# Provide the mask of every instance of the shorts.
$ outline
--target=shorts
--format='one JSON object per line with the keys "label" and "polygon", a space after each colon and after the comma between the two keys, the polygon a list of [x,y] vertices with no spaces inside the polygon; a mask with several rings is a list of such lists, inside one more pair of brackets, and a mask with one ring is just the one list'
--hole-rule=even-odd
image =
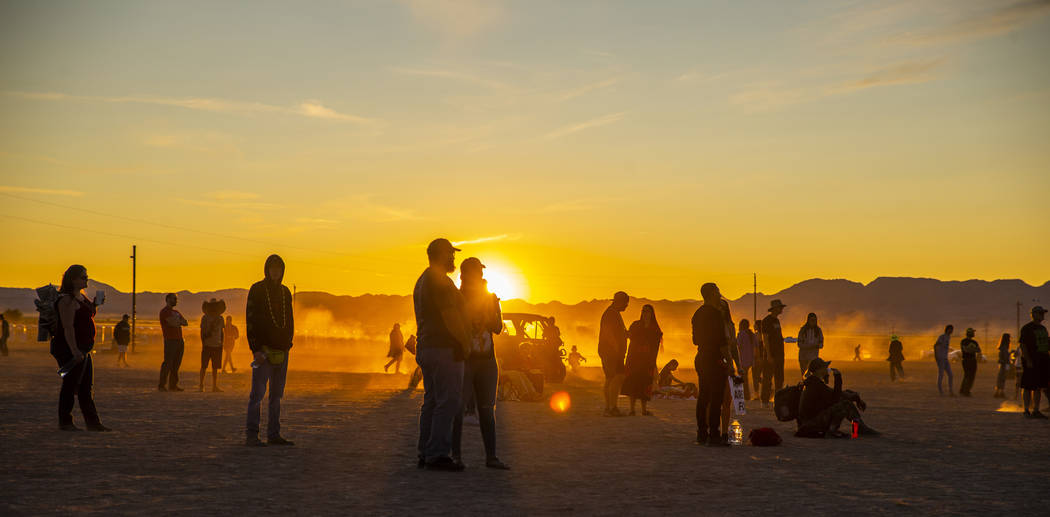
{"label": "shorts", "polygon": [[208,362],[210,361],[213,369],[220,369],[222,364],[222,355],[223,351],[222,347],[202,347],[201,358],[201,369],[207,369]]}
{"label": "shorts", "polygon": [[602,363],[602,368],[604,373],[607,378],[625,374],[625,365],[623,357],[618,359],[614,357],[600,356]]}
{"label": "shorts", "polygon": [[1019,385],[1022,389],[1046,389],[1050,383],[1050,354],[1044,353],[1036,353],[1032,359],[1032,364],[1024,368],[1021,377]]}
{"label": "shorts", "polygon": [[129,345],[125,345],[119,344],[117,346],[118,352],[122,353],[126,353]]}

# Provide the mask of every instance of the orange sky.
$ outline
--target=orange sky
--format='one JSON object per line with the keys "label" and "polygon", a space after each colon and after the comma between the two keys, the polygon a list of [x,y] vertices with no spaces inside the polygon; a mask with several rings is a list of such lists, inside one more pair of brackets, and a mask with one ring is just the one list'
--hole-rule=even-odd
{"label": "orange sky", "polygon": [[289,263],[288,280],[302,290],[407,294],[425,262],[424,245],[437,235],[464,242],[464,254],[481,256],[508,295],[536,301],[604,298],[619,289],[650,298],[696,298],[700,283],[716,280],[730,298],[751,290],[751,272],[759,273],[759,290],[771,293],[813,276],[868,282],[878,276],[921,276],[952,280],[1018,278],[1037,285],[1046,281],[1045,206],[1050,187],[1050,68],[1044,65],[1050,38],[1050,4],[1039,2],[812,2],[788,8],[778,2],[712,6],[686,2],[519,3],[417,1],[256,8],[250,3],[3,3],[0,11],[0,171],[0,286],[29,286],[55,282],[69,263],[84,263],[94,278],[130,290],[130,246],[139,245],[139,289],[163,291],[245,287],[260,277],[265,255],[279,251]]}

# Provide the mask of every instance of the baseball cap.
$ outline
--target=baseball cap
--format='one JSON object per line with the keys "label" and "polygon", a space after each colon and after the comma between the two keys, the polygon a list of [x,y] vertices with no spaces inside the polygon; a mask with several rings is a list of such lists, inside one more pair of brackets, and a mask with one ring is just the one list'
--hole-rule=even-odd
{"label": "baseball cap", "polygon": [[1048,312],[1046,309],[1041,306],[1036,306],[1031,309],[1032,314],[1033,313],[1042,313],[1044,314]]}
{"label": "baseball cap", "polygon": [[460,266],[460,270],[482,269],[486,267],[477,257],[470,257],[464,260],[463,260]]}
{"label": "baseball cap", "polygon": [[431,241],[427,248],[427,255],[433,255],[442,252],[452,251],[457,252],[461,250],[453,246],[449,240],[444,238],[439,238]]}

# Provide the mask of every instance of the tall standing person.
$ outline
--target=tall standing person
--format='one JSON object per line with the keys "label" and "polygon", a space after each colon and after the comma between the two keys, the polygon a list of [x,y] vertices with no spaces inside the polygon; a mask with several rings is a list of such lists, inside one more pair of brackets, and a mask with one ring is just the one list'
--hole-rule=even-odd
{"label": "tall standing person", "polygon": [[176,294],[168,293],[165,298],[166,306],[158,313],[163,336],[163,359],[160,371],[160,377],[158,387],[158,391],[184,391],[178,385],[179,378],[178,373],[184,354],[185,345],[182,333],[182,327],[188,326],[188,321],[175,309],[178,300]]}
{"label": "tall standing person", "polygon": [[964,375],[959,391],[960,395],[967,397],[972,397],[971,390],[975,380],[978,366],[978,356],[981,352],[978,342],[974,339],[975,335],[975,329],[969,327],[966,331],[966,336],[960,343],[960,349],[962,357],[962,364]]}
{"label": "tall standing person", "polygon": [[[483,276],[484,266],[478,258],[469,257],[460,264],[461,285],[460,289],[464,303],[464,312],[471,340],[471,350],[464,366],[463,399],[469,394],[473,396],[486,455],[486,467],[509,471],[509,467],[496,456],[496,431],[494,409],[496,401],[499,372],[493,345],[493,335],[502,332],[503,324],[499,298],[488,290],[487,283]],[[458,411],[454,423],[452,454],[455,461],[461,463],[461,443],[464,411]]]}
{"label": "tall standing person", "polygon": [[631,324],[628,330],[628,334],[630,341],[625,363],[625,380],[621,391],[630,398],[630,407],[629,416],[635,416],[636,401],[641,401],[642,414],[646,416],[653,415],[648,409],[648,402],[651,398],[658,355],[663,335],[657,320],[654,307],[649,303],[642,307],[640,318]]}
{"label": "tall standing person", "polygon": [[200,321],[200,335],[202,344],[200,373],[198,391],[204,392],[204,380],[208,364],[211,363],[212,373],[212,392],[222,392],[217,384],[218,372],[222,360],[225,324],[221,313],[225,310],[225,302],[214,299],[201,305],[203,314]]}
{"label": "tall standing person", "polygon": [[130,367],[127,361],[126,356],[129,343],[130,345],[131,331],[130,322],[128,314],[124,314],[120,322],[117,323],[113,331],[113,338],[117,346],[118,350],[117,367]]}
{"label": "tall standing person", "polygon": [[237,372],[232,360],[232,355],[235,348],[237,339],[240,337],[238,327],[233,323],[232,316],[228,315],[225,321],[225,325],[223,333],[223,343],[224,357],[222,370],[225,374],[228,363],[231,372]]}
{"label": "tall standing person", "polygon": [[784,379],[784,341],[779,316],[787,306],[782,303],[780,299],[771,300],[771,305],[768,310],[769,314],[762,321],[762,339],[766,354],[767,360],[763,377],[762,394],[763,406],[768,407],[774,393],[783,387]]}
{"label": "tall standing person", "polygon": [[740,360],[740,369],[739,374],[743,380],[745,393],[745,400],[751,400],[751,383],[748,379],[749,372],[755,363],[757,353],[759,349],[758,339],[756,333],[751,330],[749,319],[742,319],[739,323],[739,331],[736,337],[736,341],[739,352]]}
{"label": "tall standing person", "polygon": [[704,303],[693,315],[692,323],[693,333],[693,343],[696,347],[696,358],[693,363],[700,381],[700,393],[696,400],[696,444],[716,447],[730,444],[722,435],[720,421],[722,410],[722,403],[728,383],[727,378],[733,374],[733,358],[730,354],[724,314],[722,308],[722,294],[714,283],[707,283],[700,287],[700,296],[704,298]]}
{"label": "tall standing person", "polygon": [[111,430],[101,423],[93,397],[93,369],[91,354],[94,344],[96,303],[85,296],[83,291],[87,286],[88,279],[86,267],[80,265],[72,265],[64,272],[55,306],[58,319],[50,345],[50,352],[64,372],[59,399],[59,427],[65,431],[80,431],[73,422],[72,413],[74,398],[78,400],[87,430],[104,432]]}
{"label": "tall standing person", "polygon": [[938,370],[937,386],[939,394],[943,396],[942,380],[945,375],[947,375],[949,395],[953,397],[955,396],[953,388],[953,375],[948,357],[950,346],[950,339],[954,329],[953,325],[946,325],[943,335],[939,336],[933,347],[934,351],[934,355]]}
{"label": "tall standing person", "polygon": [[624,416],[618,409],[618,400],[625,377],[625,358],[627,351],[628,337],[626,327],[621,314],[627,307],[629,303],[629,296],[623,290],[615,293],[611,304],[603,313],[600,324],[598,350],[605,378],[604,390],[605,404],[604,416]]}
{"label": "tall standing person", "polygon": [[[280,256],[273,254],[266,259],[264,267],[264,278],[251,286],[246,303],[246,336],[253,355],[251,388],[246,419],[246,446],[282,445],[289,446],[295,443],[282,437],[280,420],[281,404],[287,377],[289,354],[294,335],[294,323],[291,291],[282,284],[286,264]],[[265,443],[259,439],[262,401],[269,387],[267,438]]]}
{"label": "tall standing person", "polygon": [[1036,306],[1031,311],[1032,320],[1021,328],[1019,338],[1023,369],[1020,385],[1023,391],[1024,414],[1026,418],[1048,419],[1039,409],[1041,401],[1042,392],[1046,391],[1050,382],[1050,338],[1046,329],[1042,322],[1047,311],[1042,306]]}
{"label": "tall standing person", "polygon": [[899,376],[902,380],[904,379],[902,363],[905,359],[903,352],[903,344],[896,335],[893,335],[889,345],[887,362],[889,361],[891,382],[895,382]]}
{"label": "tall standing person", "polygon": [[1004,390],[1006,381],[1007,374],[1011,365],[1011,349],[1010,351],[1011,335],[1008,333],[1003,333],[998,349],[998,363],[999,367],[997,375],[996,386],[993,396],[995,398],[1006,398]]}
{"label": "tall standing person", "polygon": [[817,314],[813,313],[809,313],[805,325],[801,327],[798,335],[797,342],[799,350],[799,360],[800,372],[804,377],[812,360],[819,357],[820,351],[824,345],[824,337],[821,329],[818,324]]}
{"label": "tall standing person", "polygon": [[10,335],[10,329],[9,324],[3,314],[0,314],[0,352],[4,356],[8,356],[9,352],[7,343]]}
{"label": "tall standing person", "polygon": [[469,353],[471,342],[467,323],[463,314],[464,302],[460,292],[448,275],[455,271],[455,254],[458,250],[447,239],[439,238],[431,242],[427,248],[429,265],[418,278],[413,291],[413,301],[418,333],[416,358],[423,375],[424,393],[419,419],[418,466],[429,470],[462,471],[464,466],[452,459],[453,430],[455,418],[461,411],[465,359]]}

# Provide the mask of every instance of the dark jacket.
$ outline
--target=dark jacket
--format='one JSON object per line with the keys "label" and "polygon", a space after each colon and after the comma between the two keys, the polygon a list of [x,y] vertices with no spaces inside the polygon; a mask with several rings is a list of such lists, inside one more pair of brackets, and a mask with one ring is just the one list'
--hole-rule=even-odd
{"label": "dark jacket", "polygon": [[887,360],[893,362],[901,362],[905,360],[903,353],[903,346],[900,340],[892,340],[889,345],[889,356]]}
{"label": "dark jacket", "polygon": [[[271,349],[287,351],[291,348],[294,334],[294,326],[291,291],[287,288],[265,278],[251,286],[248,294],[246,306],[246,337],[252,353],[261,352],[264,346]],[[267,265],[271,264],[276,254],[267,260]]]}
{"label": "dark jacket", "polygon": [[829,386],[819,378],[813,375],[808,376],[803,383],[803,390],[799,405],[799,426],[804,426],[808,423],[819,418],[823,412],[840,400],[842,393],[842,381],[841,374],[835,372],[834,379],[834,387]]}
{"label": "dark jacket", "polygon": [[728,346],[724,317],[722,311],[710,305],[705,304],[698,308],[691,320],[693,344],[698,348],[698,359],[705,364],[721,364],[724,360],[721,349]]}
{"label": "dark jacket", "polygon": [[130,325],[127,321],[122,320],[115,325],[113,332],[114,339],[118,345],[124,346],[130,343],[131,332]]}

